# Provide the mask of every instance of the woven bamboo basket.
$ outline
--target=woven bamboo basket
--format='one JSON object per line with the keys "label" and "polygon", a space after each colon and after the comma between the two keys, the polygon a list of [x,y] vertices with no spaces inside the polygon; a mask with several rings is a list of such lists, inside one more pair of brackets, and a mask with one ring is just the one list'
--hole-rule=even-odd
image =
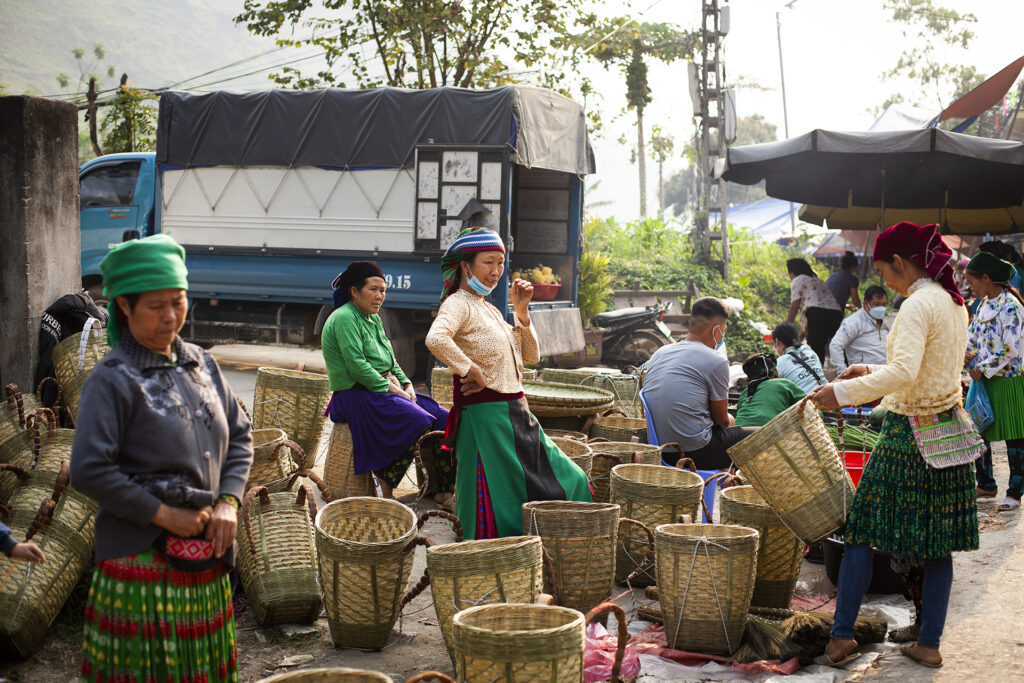
{"label": "woven bamboo basket", "polygon": [[[621,516],[638,521],[652,529],[661,524],[673,523],[683,514],[688,514],[696,520],[703,494],[703,481],[699,475],[689,471],[657,465],[633,464],[621,464],[612,469],[610,481],[610,501],[619,505]],[[647,550],[648,538],[631,527],[620,538],[616,548],[616,581],[623,582],[632,575],[631,584],[642,586],[654,584],[656,579],[653,571],[635,572]]]}
{"label": "woven bamboo basket", "polygon": [[39,407],[38,400],[34,394],[24,395],[17,384],[12,383],[5,386],[4,393],[4,402],[0,404],[0,419],[8,417],[13,413],[18,413],[25,414]]}
{"label": "woven bamboo basket", "polygon": [[579,431],[562,429],[552,429],[544,428],[545,433],[550,437],[554,438],[555,437],[573,440],[577,441],[586,442],[588,438],[587,435]]}
{"label": "woven bamboo basket", "polygon": [[271,493],[266,486],[256,486],[248,489],[243,502],[238,530],[238,571],[257,622],[264,626],[280,623],[311,623],[321,614],[322,602],[317,580],[316,546],[313,527],[317,509],[315,492],[308,484],[296,482],[300,476],[308,477],[322,492],[326,501],[331,501],[330,495],[320,478],[307,469],[294,476],[281,493]]}
{"label": "woven bamboo basket", "polygon": [[268,367],[258,367],[253,407],[253,427],[257,429],[274,427],[284,430],[288,436],[300,446],[308,459],[308,466],[315,464],[326,420],[325,414],[330,398],[329,382],[327,375]]}
{"label": "woven bamboo basket", "polygon": [[556,604],[585,612],[598,605],[611,596],[614,581],[615,565],[614,559],[619,527],[624,523],[637,526],[648,536],[649,544],[648,563],[638,571],[647,569],[653,561],[654,545],[652,532],[639,522],[619,517],[619,505],[604,503],[590,503],[570,501],[537,501],[524,503],[522,508],[523,528],[526,532],[539,536],[552,566],[548,590],[555,598]]}
{"label": "woven bamboo basket", "polygon": [[347,668],[319,668],[294,671],[261,679],[256,683],[392,683],[392,678],[381,673],[372,671]]}
{"label": "woven bamboo basket", "polygon": [[655,528],[657,583],[669,648],[712,654],[729,655],[739,647],[746,621],[755,582],[758,542],[758,532],[748,527],[705,524],[666,524]]}
{"label": "woven bamboo basket", "polygon": [[275,428],[252,429],[253,459],[245,487],[246,491],[253,487],[266,486],[271,493],[282,491],[289,478],[298,468],[291,458],[291,450],[285,442],[292,443],[282,429]]}
{"label": "woven bamboo basket", "polygon": [[[49,479],[39,484],[44,488],[48,486],[52,489],[52,482],[63,460],[70,459],[75,430],[65,429],[58,430],[55,414],[47,408],[36,408],[26,416],[26,428],[23,433],[10,440],[3,449],[3,453],[8,463],[27,471],[38,469],[50,472]],[[9,471],[0,474],[0,503],[9,500],[16,488],[16,480],[14,474]]]}
{"label": "woven bamboo basket", "polygon": [[540,379],[544,382],[550,382],[568,384],[580,385],[589,377],[600,374],[607,375],[617,375],[620,371],[607,368],[586,367],[582,368],[545,368],[540,375]]}
{"label": "woven bamboo basket", "polygon": [[49,456],[56,452],[44,451],[35,471],[18,473],[21,481],[11,500],[9,525],[15,539],[35,541],[46,555],[46,562],[41,564],[16,561],[0,555],[0,652],[27,659],[42,643],[51,625],[84,571],[91,564],[94,539],[94,521],[98,505],[69,486],[68,460],[62,461],[55,473],[50,466]]}
{"label": "woven bamboo basket", "polygon": [[524,390],[530,410],[535,416],[552,417],[565,417],[598,414],[611,407],[614,402],[614,395],[610,392],[601,389],[582,387],[577,385],[535,381],[524,382]]}
{"label": "woven bamboo basket", "polygon": [[854,487],[836,447],[816,409],[805,409],[806,399],[787,409],[753,434],[729,449],[729,454],[736,466],[740,468],[749,482],[779,516],[788,529],[806,543],[812,543],[828,535],[843,525],[854,495]]}
{"label": "woven bamboo basket", "polygon": [[584,386],[592,386],[610,391],[615,397],[614,407],[622,411],[626,417],[643,419],[642,408],[639,397],[641,383],[639,374],[629,373],[606,374],[602,373],[589,375],[580,383]]}
{"label": "woven bamboo basket", "polygon": [[320,585],[332,640],[337,646],[378,649],[386,644],[403,605],[420,591],[406,592],[412,567],[414,545],[429,543],[424,539],[417,539],[417,518],[412,510],[396,500],[365,497],[350,497],[327,504],[316,514],[315,531]]}
{"label": "woven bamboo basket", "polygon": [[661,465],[661,449],[657,446],[645,444],[618,442],[594,441],[589,444],[594,452],[590,483],[594,490],[592,498],[594,502],[609,502],[609,492],[610,472],[614,466],[625,463],[640,463],[654,465]]}
{"label": "woven bamboo basket", "polygon": [[[639,442],[646,445],[648,440],[646,419],[626,416],[621,409],[616,408],[608,411],[601,416],[595,419],[589,433],[591,438],[601,438],[606,439],[610,442],[625,442],[630,443],[635,436]],[[619,415],[613,415],[616,411]]]}
{"label": "woven bamboo basket", "polygon": [[551,439],[561,451],[582,469],[589,479],[590,479],[593,462],[593,450],[585,443],[570,439],[558,437],[551,437]]}
{"label": "woven bamboo basket", "polygon": [[[450,408],[453,403],[453,373],[447,366],[435,366],[431,372],[431,380],[430,385],[432,398],[444,407]],[[523,368],[522,371],[523,382],[536,380],[537,375],[537,371],[529,368]]]}
{"label": "woven bamboo basket", "polygon": [[110,351],[102,326],[92,326],[83,348],[82,341],[83,333],[80,332],[70,336],[59,343],[52,352],[54,371],[70,416],[73,421],[77,418],[77,412],[83,385],[90,372],[105,354]]}
{"label": "woven bamboo basket", "polygon": [[[15,385],[8,385],[16,390],[8,393],[7,401],[0,410],[0,464],[6,463],[15,464],[25,469],[31,461],[31,455],[30,444],[26,428],[26,421],[27,417],[22,396],[16,389]],[[15,476],[9,472],[2,472],[0,476],[0,503],[6,504],[15,486]]]}
{"label": "woven bamboo basket", "polygon": [[759,607],[789,608],[804,553],[805,544],[786,528],[772,509],[751,486],[735,486],[722,490],[720,502],[720,518],[722,523],[753,528],[758,531],[760,540],[756,568],[756,579],[751,604]]}
{"label": "woven bamboo basket", "polygon": [[370,473],[357,475],[354,470],[353,448],[350,427],[344,423],[333,423],[324,465],[324,480],[333,498],[338,499],[354,496],[373,496],[375,490]]}
{"label": "woven bamboo basket", "polygon": [[435,610],[445,643],[454,664],[454,652],[452,648],[452,617],[461,610],[477,605],[493,603],[533,603],[543,591],[542,566],[542,542],[537,536],[521,536],[496,539],[474,540],[427,548],[427,564]]}

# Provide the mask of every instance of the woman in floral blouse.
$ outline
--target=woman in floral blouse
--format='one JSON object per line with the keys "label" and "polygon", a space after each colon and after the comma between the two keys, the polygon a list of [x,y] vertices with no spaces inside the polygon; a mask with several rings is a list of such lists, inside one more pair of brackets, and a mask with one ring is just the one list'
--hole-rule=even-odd
{"label": "woman in floral blouse", "polygon": [[[987,252],[979,252],[967,265],[966,278],[974,292],[983,300],[969,327],[968,366],[972,381],[982,381],[991,401],[995,420],[983,433],[986,442],[1006,441],[1010,470],[1009,485],[1004,499],[997,509],[1007,511],[1019,508],[1024,486],[1024,341],[1020,338],[1024,328],[1024,304],[1018,291],[1008,283],[1015,273],[1015,266]],[[978,463],[978,494],[984,496],[995,496],[998,490],[992,474],[990,448]]]}

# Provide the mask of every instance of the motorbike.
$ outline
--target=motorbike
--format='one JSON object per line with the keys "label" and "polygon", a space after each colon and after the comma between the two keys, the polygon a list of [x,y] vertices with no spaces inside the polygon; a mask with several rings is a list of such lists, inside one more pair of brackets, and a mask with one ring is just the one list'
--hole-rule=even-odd
{"label": "motorbike", "polygon": [[598,314],[593,319],[593,324],[604,329],[602,340],[602,363],[610,366],[633,365],[638,366],[647,361],[657,349],[674,341],[669,326],[662,321],[672,306],[672,301],[645,307],[631,307]]}

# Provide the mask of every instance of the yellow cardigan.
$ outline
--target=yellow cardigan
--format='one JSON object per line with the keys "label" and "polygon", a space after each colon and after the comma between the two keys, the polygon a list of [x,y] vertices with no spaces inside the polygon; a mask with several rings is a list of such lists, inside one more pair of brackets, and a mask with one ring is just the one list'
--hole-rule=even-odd
{"label": "yellow cardigan", "polygon": [[962,401],[960,378],[967,346],[967,330],[968,316],[965,306],[957,305],[939,284],[929,279],[922,279],[912,285],[891,329],[887,342],[887,364],[872,366],[871,375],[836,383],[836,397],[841,405],[861,405],[882,397],[881,406],[890,411],[906,416],[931,414],[950,409]]}

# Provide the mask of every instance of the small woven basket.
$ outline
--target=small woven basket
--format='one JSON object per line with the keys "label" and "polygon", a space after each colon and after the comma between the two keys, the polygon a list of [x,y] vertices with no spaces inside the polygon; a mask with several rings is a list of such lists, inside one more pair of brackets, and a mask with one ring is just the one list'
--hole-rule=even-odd
{"label": "small woven basket", "polygon": [[461,612],[453,619],[453,648],[457,680],[469,683],[489,683],[493,681],[550,681],[582,683],[585,623],[583,614],[575,610],[562,607],[522,604],[500,604],[472,607]]}
{"label": "small woven basket", "polygon": [[86,343],[82,344],[83,333],[80,332],[70,336],[57,344],[52,353],[54,372],[72,420],[77,419],[77,411],[83,385],[90,372],[105,354],[110,351],[102,326],[96,325],[90,329]]}
{"label": "small woven basket", "polygon": [[[601,438],[606,439],[610,442],[631,442],[634,437],[642,444],[647,444],[648,439],[646,419],[627,416],[618,409],[613,409],[595,419],[589,433],[591,438]],[[618,411],[619,415],[611,414]]]}
{"label": "small woven basket", "polygon": [[710,654],[729,655],[739,647],[746,621],[754,586],[759,532],[748,527],[704,524],[664,524],[654,530],[657,556],[658,593],[664,619],[665,633],[669,648]]}
{"label": "small woven basket", "polygon": [[354,470],[353,447],[350,428],[346,423],[333,423],[324,465],[324,480],[333,498],[338,499],[354,496],[373,496],[375,488],[369,473],[357,475]]}
{"label": "small woven basket", "polygon": [[558,437],[551,437],[551,439],[560,450],[584,471],[589,480],[593,463],[593,451],[587,444],[579,441]]}
{"label": "small woven basket", "polygon": [[445,643],[454,664],[454,654],[452,637],[452,619],[460,610],[479,605],[493,603],[533,603],[543,591],[542,566],[542,542],[535,535],[483,540],[474,540],[432,547],[427,549],[427,565],[435,610]]}
{"label": "small woven basket", "polygon": [[615,571],[615,551],[618,531],[623,522],[642,528],[649,540],[649,561],[653,562],[653,537],[649,529],[634,520],[620,519],[618,504],[567,501],[537,501],[525,503],[522,508],[523,530],[540,537],[552,567],[551,579],[554,584],[547,587],[558,605],[586,612],[611,597]]}
{"label": "small woven basket", "polygon": [[266,486],[271,493],[282,491],[289,478],[299,468],[292,460],[291,451],[285,442],[291,443],[282,429],[274,428],[252,429],[253,458],[245,488],[246,492],[253,487]]}
{"label": "small woven basket", "polygon": [[[659,525],[676,522],[682,514],[688,514],[696,520],[702,498],[704,482],[699,475],[689,471],[657,465],[633,464],[621,464],[612,469],[610,483],[610,501],[620,506],[620,515],[625,518],[634,519],[652,529]],[[632,575],[631,584],[640,586],[653,585],[656,579],[653,571],[635,572],[648,548],[648,539],[640,532],[631,527],[620,538],[616,548],[616,581],[623,582]]]}
{"label": "small woven basket", "polygon": [[263,626],[280,623],[312,623],[320,614],[322,602],[317,580],[317,564],[314,525],[317,510],[315,492],[305,483],[299,483],[297,495],[291,490],[299,476],[306,476],[320,488],[326,501],[331,501],[329,492],[317,476],[307,469],[294,476],[283,492],[271,493],[265,485],[248,489],[243,502],[238,530],[238,570],[257,623]]}
{"label": "small woven basket", "polygon": [[772,509],[751,486],[736,486],[722,490],[720,502],[720,518],[722,523],[753,528],[759,532],[760,542],[757,558],[756,581],[751,602],[754,606],[789,609],[795,585],[804,555],[805,544],[786,528]]}
{"label": "small woven basket", "polygon": [[318,668],[300,670],[284,673],[261,679],[256,683],[392,683],[392,678],[381,673],[372,671],[347,668]]}
{"label": "small woven basket", "polygon": [[755,489],[772,508],[791,532],[806,543],[812,543],[830,534],[844,524],[854,495],[853,484],[835,445],[817,410],[805,409],[806,399],[787,409],[758,430],[729,449],[729,455]]}
{"label": "small woven basket", "polygon": [[308,467],[315,464],[326,420],[325,413],[331,396],[328,377],[320,374],[261,366],[257,371],[253,408],[253,425],[254,429],[275,428],[284,430],[288,437],[297,443],[306,455]]}

